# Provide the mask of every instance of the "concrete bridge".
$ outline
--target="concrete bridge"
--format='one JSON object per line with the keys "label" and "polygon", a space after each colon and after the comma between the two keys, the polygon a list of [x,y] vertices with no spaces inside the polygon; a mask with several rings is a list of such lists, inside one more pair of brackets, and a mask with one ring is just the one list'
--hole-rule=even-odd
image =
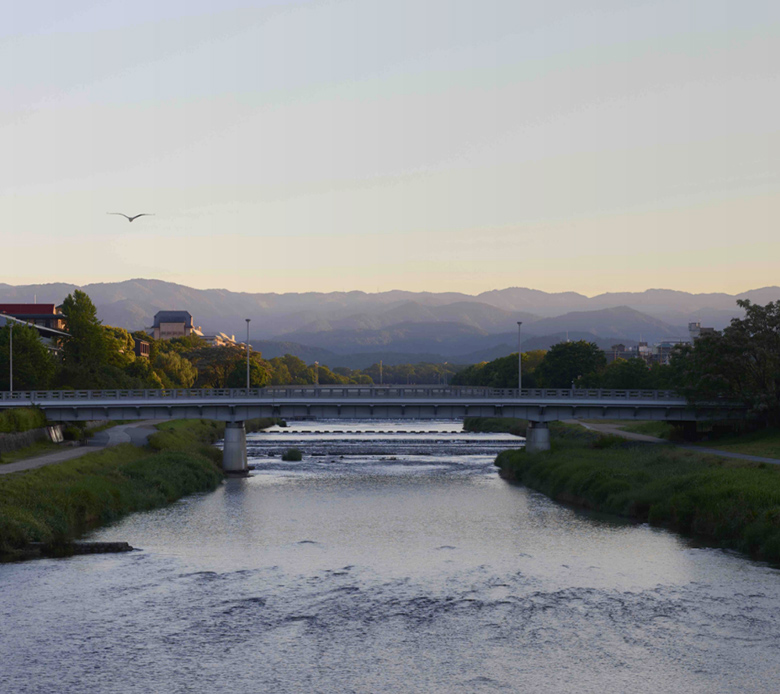
{"label": "concrete bridge", "polygon": [[530,421],[526,442],[528,452],[550,449],[548,422],[566,419],[658,420],[684,422],[710,420],[743,419],[746,415],[745,408],[739,404],[720,402],[694,405],[672,391],[581,389],[504,389],[439,386],[289,386],[254,389],[208,389],[25,391],[4,392],[0,394],[0,409],[35,406],[43,410],[50,421],[181,419],[211,419],[226,422],[223,468],[231,474],[247,471],[244,421],[260,417],[348,419],[457,419],[469,416],[522,418]]}

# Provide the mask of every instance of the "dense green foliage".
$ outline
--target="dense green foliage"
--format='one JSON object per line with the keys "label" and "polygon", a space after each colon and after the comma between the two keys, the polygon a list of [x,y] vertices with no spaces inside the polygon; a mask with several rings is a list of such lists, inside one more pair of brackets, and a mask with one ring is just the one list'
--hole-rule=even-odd
{"label": "dense green foliage", "polygon": [[16,408],[0,411],[0,433],[15,433],[22,432],[43,427],[46,425],[46,418],[42,411],[36,408]]}
{"label": "dense green foliage", "polygon": [[594,343],[583,340],[572,342],[564,342],[553,345],[545,355],[535,372],[539,385],[546,388],[597,387],[599,376],[606,366],[606,358],[603,351]]}
{"label": "dense green foliage", "polygon": [[[496,388],[518,388],[518,357],[515,353],[494,360],[473,365],[456,373],[451,380],[452,385],[459,385],[480,386]],[[537,386],[536,370],[545,357],[546,350],[536,350],[522,353],[523,388],[533,388]]]}
{"label": "dense green foliage", "polygon": [[[57,367],[57,363],[40,339],[36,328],[23,324],[15,324],[13,328],[13,360],[14,390],[45,390],[51,386]],[[10,357],[11,327],[7,325],[0,328],[0,391],[9,389],[10,379]]]}
{"label": "dense green foliage", "polygon": [[466,417],[463,421],[463,431],[479,433],[509,433],[518,436],[524,437],[526,432],[528,421],[522,419],[494,417],[493,418],[483,417]]}
{"label": "dense green foliage", "polygon": [[780,301],[761,306],[741,300],[737,302],[746,312],[745,318],[732,320],[730,325],[720,334],[701,336],[693,346],[682,347],[673,358],[672,365],[688,398],[695,402],[703,402],[723,398],[745,403],[754,415],[775,426],[780,425]]}
{"label": "dense green foliage", "polygon": [[[593,343],[580,341],[556,344],[549,351],[539,350],[523,353],[523,387],[566,388],[597,388],[620,389],[674,389],[675,371],[668,366],[657,364],[649,365],[642,359],[618,359],[607,365],[604,353]],[[500,388],[516,388],[518,379],[517,353],[491,361],[473,365],[458,372],[450,382],[455,385],[467,385]]]}
{"label": "dense green foliage", "polygon": [[424,362],[412,364],[383,365],[380,372],[380,365],[376,363],[369,367],[362,370],[352,370],[344,368],[338,368],[333,371],[347,375],[353,378],[363,378],[363,382],[387,385],[431,385],[451,383],[451,378],[461,368],[448,363],[438,364]]}
{"label": "dense green foliage", "polygon": [[503,475],[540,491],[554,499],[671,528],[769,561],[780,562],[780,466],[744,463],[662,445],[639,445],[601,436],[589,442],[555,439],[552,452],[528,455],[522,450],[501,452],[496,461]]}

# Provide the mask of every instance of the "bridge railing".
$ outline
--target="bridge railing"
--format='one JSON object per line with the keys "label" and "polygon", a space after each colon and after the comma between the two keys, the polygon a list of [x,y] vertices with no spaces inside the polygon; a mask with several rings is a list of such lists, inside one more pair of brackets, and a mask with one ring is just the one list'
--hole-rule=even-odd
{"label": "bridge railing", "polygon": [[437,399],[544,400],[570,400],[679,401],[684,399],[672,390],[559,389],[502,389],[459,386],[308,386],[280,386],[252,389],[164,389],[128,390],[122,389],[102,390],[18,391],[0,393],[0,403],[28,404],[41,403],[88,403],[92,401],[165,401],[210,400],[217,401],[254,399],[267,400],[334,398],[359,399],[396,399],[433,398]]}

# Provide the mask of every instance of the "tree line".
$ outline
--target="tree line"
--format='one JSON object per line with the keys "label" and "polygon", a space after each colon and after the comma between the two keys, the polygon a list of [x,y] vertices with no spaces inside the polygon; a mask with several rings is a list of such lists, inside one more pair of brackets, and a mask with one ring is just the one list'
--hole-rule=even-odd
{"label": "tree line", "polygon": [[[59,355],[53,355],[42,342],[38,332],[33,326],[17,324],[13,329],[14,385],[15,390],[82,389],[200,388],[238,388],[246,386],[246,348],[238,345],[213,346],[196,335],[159,341],[142,331],[130,332],[121,328],[103,325],[97,316],[96,308],[86,292],[77,290],[67,296],[59,310],[64,316],[69,336],[63,339]],[[377,363],[363,370],[312,364],[292,355],[264,359],[259,351],[251,351],[249,362],[250,386],[254,388],[277,385],[336,385],[388,383],[406,384],[443,383],[457,371],[458,367],[445,364],[407,364],[381,367]],[[10,327],[0,328],[0,390],[9,390]],[[136,356],[134,348],[136,339],[148,342],[150,346],[149,358]]]}
{"label": "tree line", "polygon": [[[618,359],[608,364],[604,352],[594,343],[583,340],[556,344],[547,351],[537,350],[522,354],[523,387],[634,389],[669,389],[678,391],[694,403],[726,399],[746,405],[755,417],[773,426],[780,426],[780,301],[761,306],[740,299],[737,304],[745,310],[745,317],[732,319],[731,324],[720,333],[699,337],[693,344],[678,345],[672,352],[669,364],[647,364],[642,358]],[[518,383],[518,358],[516,354],[471,366],[457,373],[450,381],[454,384],[516,389]]]}

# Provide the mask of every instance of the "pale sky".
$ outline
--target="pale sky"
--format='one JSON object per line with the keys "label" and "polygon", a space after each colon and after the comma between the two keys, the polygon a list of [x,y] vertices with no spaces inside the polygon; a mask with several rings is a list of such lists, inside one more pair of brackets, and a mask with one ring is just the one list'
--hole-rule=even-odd
{"label": "pale sky", "polygon": [[[243,291],[417,290],[478,292],[512,285],[588,294],[662,287],[692,291],[738,291],[780,283],[780,3],[775,0],[299,0],[30,0],[0,0],[0,281],[12,284],[64,281],[80,284],[143,277]],[[130,224],[111,212],[155,213]]]}

